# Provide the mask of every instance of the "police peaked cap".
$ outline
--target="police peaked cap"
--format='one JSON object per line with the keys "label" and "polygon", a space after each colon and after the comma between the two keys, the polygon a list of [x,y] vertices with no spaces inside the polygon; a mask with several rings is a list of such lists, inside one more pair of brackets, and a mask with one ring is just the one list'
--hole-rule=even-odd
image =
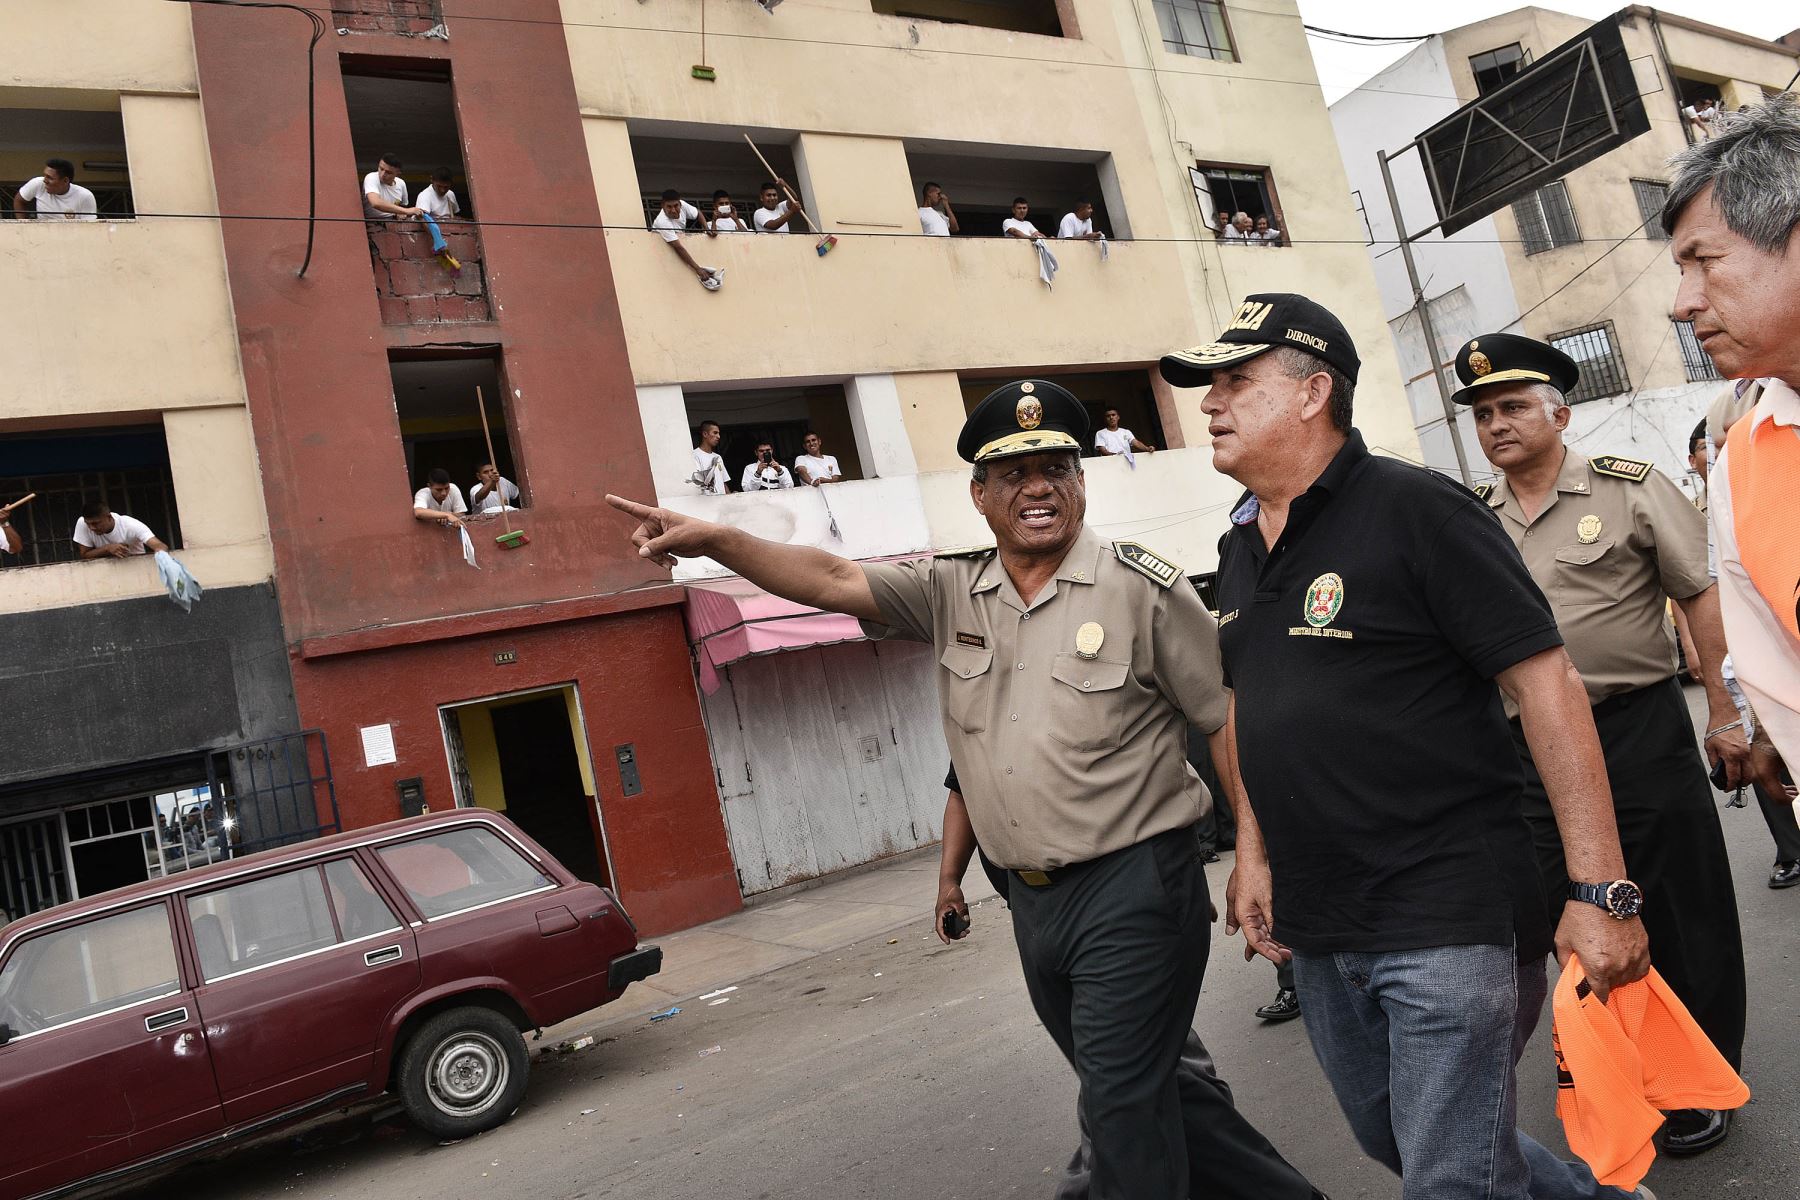
{"label": "police peaked cap", "polygon": [[1480,398],[1480,389],[1490,385],[1516,382],[1549,384],[1566,396],[1579,382],[1579,368],[1572,358],[1549,344],[1521,335],[1497,333],[1482,335],[1466,343],[1456,355],[1455,369],[1462,388],[1451,397],[1457,404],[1472,405]]}
{"label": "police peaked cap", "polygon": [[1242,362],[1275,348],[1288,347],[1304,351],[1328,363],[1354,384],[1359,372],[1360,360],[1352,340],[1342,322],[1325,307],[1304,296],[1287,292],[1248,295],[1227,328],[1212,342],[1164,355],[1158,364],[1165,381],[1176,387],[1196,387],[1210,384],[1215,369]]}
{"label": "police peaked cap", "polygon": [[957,442],[957,454],[967,462],[978,463],[1009,456],[1060,450],[1081,452],[1090,428],[1087,412],[1079,400],[1062,386],[1039,378],[1009,382],[987,395],[968,416]]}

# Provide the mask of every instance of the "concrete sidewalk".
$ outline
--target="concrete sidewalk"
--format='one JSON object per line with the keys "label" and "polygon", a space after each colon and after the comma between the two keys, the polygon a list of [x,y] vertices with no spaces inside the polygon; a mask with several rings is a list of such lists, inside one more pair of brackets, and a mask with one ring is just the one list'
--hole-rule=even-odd
{"label": "concrete sidewalk", "polygon": [[[664,950],[663,970],[651,979],[631,985],[622,997],[606,1006],[545,1030],[542,1046],[550,1046],[597,1028],[645,1018],[723,987],[739,984],[775,970],[876,937],[930,936],[930,911],[937,895],[938,847],[932,845],[859,870],[838,874],[824,881],[790,887],[750,900],[740,913],[651,941]],[[963,880],[964,899],[972,906],[997,895],[977,862],[972,863]]]}

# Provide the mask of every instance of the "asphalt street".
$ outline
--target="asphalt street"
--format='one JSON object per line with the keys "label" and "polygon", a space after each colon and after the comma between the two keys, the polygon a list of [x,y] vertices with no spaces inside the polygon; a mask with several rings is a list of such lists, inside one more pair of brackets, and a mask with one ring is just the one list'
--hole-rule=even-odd
{"label": "asphalt street", "polygon": [[[219,1200],[282,1196],[303,1200],[478,1200],[482,1198],[681,1200],[805,1200],[1044,1197],[1075,1138],[1073,1076],[1032,1015],[1019,975],[1007,911],[993,900],[975,909],[973,937],[951,948],[931,938],[924,914],[933,897],[921,894],[916,925],[746,981],[725,1003],[687,1002],[673,1019],[651,1024],[645,1014],[603,1028],[594,1046],[573,1054],[537,1053],[528,1099],[509,1125],[475,1139],[443,1146],[380,1111],[350,1114],[109,1195]],[[1723,812],[1750,960],[1750,1032],[1745,1073],[1755,1095],[1724,1146],[1692,1160],[1659,1159],[1647,1180],[1664,1200],[1792,1198],[1800,1192],[1800,979],[1800,889],[1774,893],[1765,887],[1772,851],[1760,814],[1753,808]],[[1399,1182],[1360,1155],[1311,1055],[1301,1022],[1263,1027],[1250,1012],[1274,993],[1272,967],[1242,962],[1238,942],[1217,930],[1196,1023],[1246,1112],[1318,1186],[1338,1200],[1392,1200]],[[1547,1143],[1561,1148],[1547,1014],[1521,1071],[1521,1125]],[[1230,855],[1208,870],[1219,898]]]}

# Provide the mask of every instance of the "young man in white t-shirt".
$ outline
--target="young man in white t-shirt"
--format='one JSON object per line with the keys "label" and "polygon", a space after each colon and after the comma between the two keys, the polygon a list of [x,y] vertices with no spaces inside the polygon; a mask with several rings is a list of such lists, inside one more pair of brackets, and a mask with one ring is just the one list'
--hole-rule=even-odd
{"label": "young man in white t-shirt", "polygon": [[1077,201],[1073,209],[1062,218],[1057,235],[1060,240],[1103,240],[1104,234],[1095,230],[1092,219],[1094,209],[1092,203],[1084,199]]}
{"label": "young man in white t-shirt", "polygon": [[1119,410],[1110,408],[1105,411],[1103,427],[1095,432],[1095,448],[1100,455],[1121,455],[1134,464],[1134,452],[1152,453],[1155,449],[1137,438],[1130,430],[1121,427]]}
{"label": "young man in white t-shirt", "polygon": [[37,220],[97,220],[97,201],[90,189],[74,184],[74,165],[66,159],[52,158],[46,160],[42,174],[27,181],[20,187],[13,200],[14,213],[21,218],[25,217],[34,205]]}
{"label": "young man in white t-shirt", "polygon": [[1707,140],[1711,138],[1715,122],[1720,112],[1711,96],[1698,101],[1698,105],[1687,105],[1682,108],[1682,114],[1698,140]]}
{"label": "young man in white t-shirt", "polygon": [[927,182],[922,189],[921,204],[918,211],[923,234],[927,236],[942,236],[947,237],[959,232],[959,224],[947,196],[936,182]]}
{"label": "young man in white t-shirt", "polygon": [[451,185],[453,181],[452,171],[445,167],[440,167],[433,171],[430,185],[420,193],[418,208],[438,221],[454,219],[460,215],[460,205]]}
{"label": "young man in white t-shirt", "polygon": [[808,431],[803,438],[804,453],[795,460],[794,473],[801,484],[815,487],[843,481],[838,461],[835,456],[824,454],[822,439],[816,432]]}
{"label": "young man in white t-shirt", "polygon": [[755,232],[749,221],[740,215],[728,191],[720,189],[714,192],[710,220],[711,227],[718,233]]}
{"label": "young man in white t-shirt", "polygon": [[469,491],[468,500],[477,515],[516,508],[522,492],[515,484],[501,475],[494,464],[488,463],[478,467],[478,480]]}
{"label": "young man in white t-shirt", "polygon": [[72,535],[81,559],[88,560],[106,557],[127,557],[168,550],[167,546],[144,523],[124,514],[113,514],[106,502],[96,501],[86,505]]}
{"label": "young man in white t-shirt", "polygon": [[698,442],[693,451],[695,469],[688,479],[702,490],[702,494],[723,495],[727,493],[728,474],[721,455],[716,451],[723,435],[717,422],[706,420],[701,423],[698,429]]}
{"label": "young man in white t-shirt", "polygon": [[427,486],[419,489],[414,498],[413,514],[417,520],[459,527],[464,524],[468,510],[460,489],[452,483],[448,471],[438,467],[429,473]]}
{"label": "young man in white t-shirt", "polygon": [[11,506],[0,507],[0,551],[13,556],[20,555],[22,548],[22,539],[10,520]]}
{"label": "young man in white t-shirt", "polygon": [[758,232],[787,233],[792,231],[801,212],[800,206],[781,198],[785,194],[797,194],[785,180],[778,177],[776,181],[765,181],[760,190],[760,206],[754,214],[753,225]]}
{"label": "young man in white t-shirt", "polygon": [[398,173],[403,165],[397,155],[384,153],[378,161],[377,169],[367,174],[363,181],[365,218],[378,219],[384,216],[397,217],[417,217],[422,210],[408,204],[408,186]]}
{"label": "young man in white t-shirt", "polygon": [[[683,199],[677,189],[671,188],[663,191],[660,211],[650,225],[690,270],[694,271],[702,285],[710,291],[717,291],[722,284],[724,269],[701,266],[694,260],[682,241],[682,236],[691,221],[702,219],[700,211]],[[717,237],[717,231],[710,221],[702,220],[708,237]]]}
{"label": "young man in white t-shirt", "polygon": [[772,445],[766,441],[758,445],[756,457],[744,468],[741,480],[741,490],[745,492],[792,489],[795,485],[789,470],[775,459]]}
{"label": "young man in white t-shirt", "polygon": [[1020,238],[1032,241],[1040,240],[1045,237],[1028,218],[1030,209],[1028,201],[1023,196],[1014,198],[1011,208],[1012,215],[1003,221],[1003,236]]}

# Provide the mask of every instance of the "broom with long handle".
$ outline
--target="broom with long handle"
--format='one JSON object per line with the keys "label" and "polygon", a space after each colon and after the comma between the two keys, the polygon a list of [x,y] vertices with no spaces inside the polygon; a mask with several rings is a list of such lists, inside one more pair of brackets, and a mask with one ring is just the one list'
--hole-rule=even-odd
{"label": "broom with long handle", "polygon": [[[499,511],[506,531],[493,540],[504,549],[514,549],[528,543],[529,539],[523,531],[516,531],[511,528],[506,495],[502,486],[499,493],[502,503]],[[476,388],[478,407],[489,461],[495,468],[498,475],[498,462],[494,450],[489,423],[486,415],[484,397],[478,384]]]}
{"label": "broom with long handle", "polygon": [[[783,185],[782,189],[788,201],[806,224],[811,232],[824,234],[815,248],[817,254],[822,257],[838,243],[835,235],[824,233],[811,219],[792,190]],[[744,134],[744,139],[765,169],[770,178],[779,180],[783,178],[774,169],[756,146],[748,134]]]}

